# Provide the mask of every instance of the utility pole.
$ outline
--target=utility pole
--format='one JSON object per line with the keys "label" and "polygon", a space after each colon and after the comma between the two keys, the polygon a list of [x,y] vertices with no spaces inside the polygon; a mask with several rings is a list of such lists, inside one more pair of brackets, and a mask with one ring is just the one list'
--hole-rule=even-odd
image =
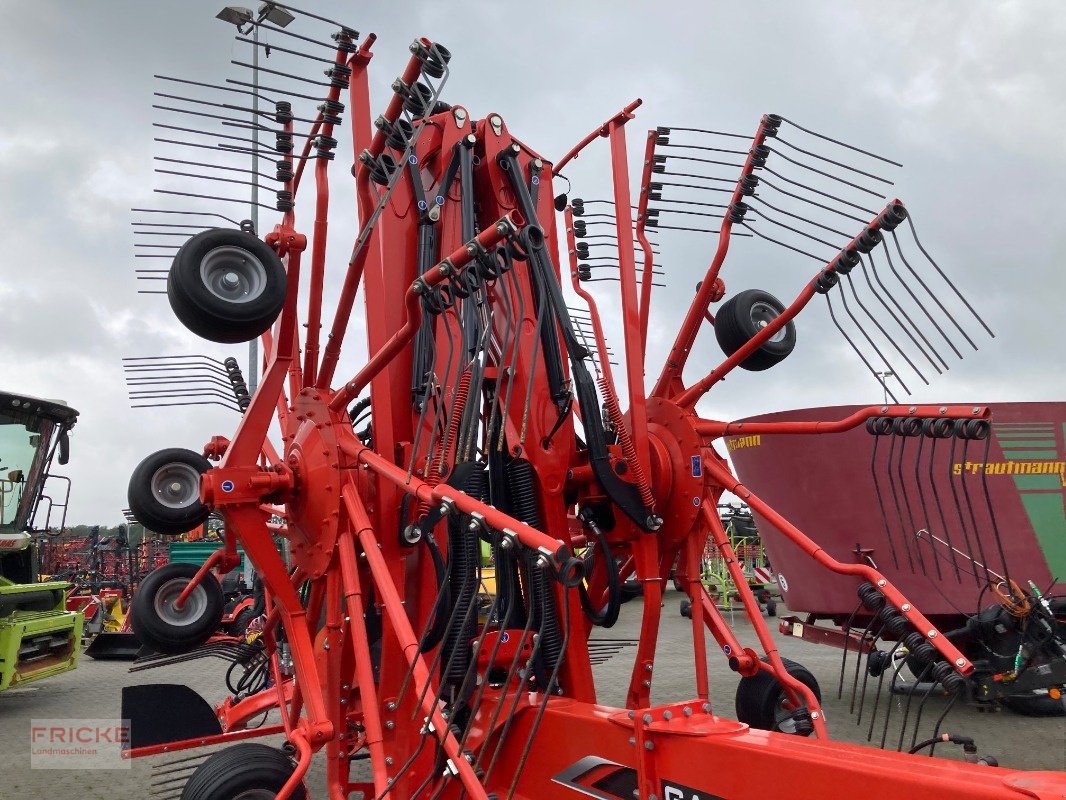
{"label": "utility pole", "polygon": [[[252,123],[252,172],[250,218],[254,235],[259,236],[259,189],[258,184],[259,144],[259,126],[260,122],[259,107],[259,28],[265,19],[284,29],[294,18],[290,13],[270,2],[263,2],[254,18],[251,9],[238,6],[226,6],[215,17],[221,20],[235,25],[239,33],[246,35],[251,31],[253,40]],[[247,382],[250,394],[254,395],[258,383],[259,367],[258,338],[253,338],[249,343]]]}

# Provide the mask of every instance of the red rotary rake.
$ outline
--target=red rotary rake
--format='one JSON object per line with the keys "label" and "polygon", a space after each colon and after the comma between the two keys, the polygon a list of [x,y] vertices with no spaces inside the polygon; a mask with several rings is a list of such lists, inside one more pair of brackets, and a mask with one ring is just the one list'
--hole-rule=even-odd
{"label": "red rotary rake", "polygon": [[[1062,797],[1066,776],[938,761],[831,741],[816,689],[805,670],[781,658],[742,575],[733,575],[760,649],[742,646],[700,584],[698,564],[708,535],[739,573],[716,509],[724,490],[735,492],[826,569],[851,576],[874,629],[906,646],[939,694],[958,693],[975,667],[871,564],[838,561],[738,482],[712,444],[741,426],[697,416],[695,403],[734,368],[765,369],[787,355],[796,339],[792,320],[816,294],[829,292],[908,216],[897,200],[866,220],[786,308],[764,292],[743,292],[718,310],[716,332],[728,358],[687,388],[681,375],[710,306],[726,293],[719,275],[736,225],[752,228],[749,201],[783,119],[766,115],[742,154],[720,213],[719,245],[651,394],[643,387],[654,253],[645,228],[665,226],[647,204],[661,197],[664,133],[653,131],[634,221],[624,130],[639,100],[602,125],[554,165],[510,133],[498,113],[475,119],[467,109],[438,100],[452,56],[442,45],[419,38],[383,115],[371,118],[368,73],[374,39],[337,26],[317,111],[302,118],[281,98],[251,124],[275,136],[276,176],[278,183],[280,222],[261,240],[246,226],[199,230],[176,251],[166,284],[171,306],[187,328],[216,343],[263,340],[265,372],[233,437],[215,436],[200,454],[172,448],[145,458],[130,480],[130,507],[149,529],[177,534],[217,511],[225,518],[225,547],[197,572],[162,567],[134,599],[133,625],[154,649],[188,659],[215,629],[221,609],[217,575],[235,568],[239,543],[262,577],[267,607],[261,652],[238,657],[260,676],[213,710],[183,686],[130,687],[123,698],[136,756],[233,741],[196,768],[180,795],[195,800],[254,797],[302,798],[313,755],[322,752],[329,797],[398,798],[683,798],[826,797],[853,786],[878,797]],[[620,288],[628,410],[622,412],[595,302],[580,281],[592,278],[591,202],[553,196],[553,178],[580,150],[600,138],[609,140],[614,188],[608,243]],[[360,225],[327,337],[322,342],[330,168],[345,105],[351,112]],[[589,633],[617,619],[623,580],[634,573],[644,587],[643,619],[625,709],[597,705]],[[695,685],[692,700],[650,705],[663,585],[674,567],[691,599]],[[743,434],[829,433],[866,424],[916,423],[934,434],[978,439],[987,432],[987,410],[973,407],[884,406],[832,422],[745,425]],[[705,634],[709,630],[740,680],[737,721],[714,714],[709,702]],[[360,288],[365,298],[369,360],[355,375],[338,382],[335,375]],[[481,542],[492,547],[498,590],[487,608],[479,598]],[[588,306],[577,314],[567,307],[554,254],[568,251],[573,286]],[[309,181],[313,183],[314,217],[299,223],[295,207]],[[284,751],[241,740],[279,732],[288,740]],[[264,14],[248,23],[320,45],[316,40],[276,28]],[[227,119],[240,105],[208,102],[214,117]],[[267,438],[273,424],[281,429],[280,449]],[[228,142],[200,147],[249,152]],[[253,729],[267,710],[279,720]],[[633,241],[645,255],[638,270]],[[369,774],[352,766],[367,757]]]}

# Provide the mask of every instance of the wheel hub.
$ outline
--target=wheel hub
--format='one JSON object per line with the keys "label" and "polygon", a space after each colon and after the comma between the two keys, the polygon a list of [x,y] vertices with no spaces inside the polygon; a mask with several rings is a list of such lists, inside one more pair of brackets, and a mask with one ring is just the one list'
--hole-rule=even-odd
{"label": "wheel hub", "polygon": [[181,509],[198,500],[200,479],[199,472],[191,465],[175,462],[161,466],[152,477],[152,493],[162,505],[172,509]]}
{"label": "wheel hub", "polygon": [[328,565],[337,539],[341,509],[341,469],[347,465],[338,446],[333,426],[346,424],[345,419],[329,410],[327,397],[317,390],[309,388],[301,391],[293,403],[288,422],[286,460],[294,475],[294,485],[291,499],[287,503],[292,533],[292,557],[312,578],[321,575]]}
{"label": "wheel hub", "polygon": [[258,298],[266,290],[267,280],[267,270],[263,263],[249,251],[232,245],[224,245],[208,251],[204,256],[200,266],[200,273],[203,284],[211,294],[226,301],[236,303],[248,303]]}
{"label": "wheel hub", "polygon": [[199,620],[205,612],[207,605],[207,595],[204,589],[199,586],[192,591],[183,604],[179,608],[177,601],[181,594],[188,585],[189,581],[184,578],[175,578],[163,584],[156,593],[153,602],[153,607],[159,619],[173,626],[188,626]]}
{"label": "wheel hub", "polygon": [[716,500],[714,492],[721,492],[706,475],[703,463],[708,458],[721,459],[713,449],[705,445],[703,439],[696,429],[697,415],[663,398],[649,398],[647,402],[648,429],[651,445],[651,485],[656,497],[656,509],[665,522],[659,536],[665,538],[667,545],[680,543],[695,523],[705,496]]}

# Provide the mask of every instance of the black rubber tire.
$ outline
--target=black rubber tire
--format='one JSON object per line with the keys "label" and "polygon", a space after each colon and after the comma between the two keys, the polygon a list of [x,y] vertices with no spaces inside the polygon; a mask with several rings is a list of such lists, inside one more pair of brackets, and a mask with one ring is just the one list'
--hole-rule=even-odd
{"label": "black rubber tire", "polygon": [[248,626],[257,616],[254,612],[253,607],[247,607],[237,614],[228,627],[227,632],[230,636],[239,637],[244,637]]}
{"label": "black rubber tire", "polygon": [[[200,501],[198,484],[195,496],[191,494],[192,469],[201,475],[212,467],[202,455],[183,448],[168,448],[152,454],[140,462],[131,475],[127,494],[129,507],[136,519],[149,530],[166,535],[179,535],[204,524],[211,510]],[[185,495],[166,498],[159,484],[166,473],[161,473],[166,468],[184,482]]]}
{"label": "black rubber tire", "polygon": [[[181,795],[181,800],[231,800],[247,792],[262,790],[278,792],[296,769],[292,761],[282,750],[262,744],[246,742],[236,744],[213,754],[201,763],[189,778]],[[291,795],[292,800],[307,800],[306,788],[300,784]]]}
{"label": "black rubber tire", "polygon": [[681,600],[679,609],[681,617],[691,619],[692,611],[692,603],[690,599],[686,598]]}
{"label": "black rubber tire", "polygon": [[777,607],[775,601],[771,599],[767,601],[765,605],[767,617],[776,617],[777,611]]}
{"label": "black rubber tire", "polygon": [[[750,289],[738,293],[725,302],[716,312],[714,328],[716,338],[724,353],[730,357],[762,329],[754,318],[761,316],[764,322],[781,314],[786,309],[774,296],[762,290]],[[797,338],[794,322],[790,321],[770,340],[739,364],[741,368],[751,371],[760,371],[768,369],[786,358],[795,349]]]}
{"label": "black rubber tire", "polygon": [[[780,731],[778,716],[779,707],[785,695],[782,687],[770,673],[760,670],[756,675],[741,678],[736,691],[735,702],[737,719],[755,728],[765,730]],[[783,658],[782,660],[788,673],[812,690],[817,699],[821,700],[820,687],[812,674],[799,663]]]}
{"label": "black rubber tire", "polygon": [[632,578],[621,583],[621,602],[624,603],[643,595],[643,583]]}
{"label": "black rubber tire", "polygon": [[[284,265],[270,246],[252,234],[235,229],[213,228],[194,235],[176,253],[167,279],[167,295],[174,313],[189,330],[210,341],[221,343],[239,343],[254,339],[270,328],[284,306],[287,290],[287,280]],[[221,275],[235,275],[239,279],[231,290],[222,283]]]}
{"label": "black rubber tire", "polygon": [[[182,653],[200,645],[213,635],[219,626],[225,604],[221,586],[213,574],[207,573],[180,612],[173,607],[173,601],[199,570],[198,564],[172,563],[162,566],[149,573],[134,594],[131,609],[131,622],[134,632],[142,643],[161,653]],[[169,615],[170,620],[161,616],[161,609]]]}
{"label": "black rubber tire", "polygon": [[1061,698],[1056,700],[1044,693],[1037,693],[1033,693],[1007,696],[1003,698],[1003,705],[1019,715],[1034,717],[1047,717],[1066,716],[1066,706]]}

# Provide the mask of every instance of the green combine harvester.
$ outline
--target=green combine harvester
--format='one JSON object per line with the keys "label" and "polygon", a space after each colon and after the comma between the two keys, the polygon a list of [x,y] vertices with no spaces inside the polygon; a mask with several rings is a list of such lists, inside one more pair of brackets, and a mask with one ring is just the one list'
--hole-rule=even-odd
{"label": "green combine harvester", "polygon": [[[75,669],[78,660],[84,615],[66,610],[66,596],[70,585],[65,581],[37,582],[37,567],[31,531],[35,519],[43,518],[46,531],[53,516],[59,517],[58,528],[63,529],[70,480],[49,474],[50,465],[57,454],[60,465],[67,462],[69,446],[68,434],[79,413],[61,402],[0,392],[0,691]],[[46,484],[63,486],[62,503],[46,494]]]}

